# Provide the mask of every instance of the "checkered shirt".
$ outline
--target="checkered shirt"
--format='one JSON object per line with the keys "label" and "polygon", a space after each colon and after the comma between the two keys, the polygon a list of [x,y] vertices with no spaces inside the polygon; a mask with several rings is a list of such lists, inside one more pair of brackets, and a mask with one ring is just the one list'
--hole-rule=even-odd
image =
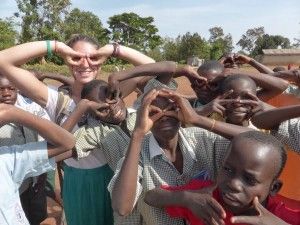
{"label": "checkered shirt", "polygon": [[277,130],[272,130],[271,133],[273,135],[279,139],[282,142],[292,148],[292,150],[296,151],[296,152],[300,153],[300,120],[297,118],[293,119],[291,119],[283,122],[281,123]]}
{"label": "checkered shirt", "polygon": [[[206,171],[210,174],[210,178],[214,179],[226,154],[226,151],[230,141],[206,130],[199,128],[191,127],[193,128],[181,128],[179,132],[179,146],[183,154],[183,172],[181,175],[174,166],[168,159],[161,148],[158,145],[152,134],[147,134],[143,142],[138,170],[137,189],[135,201],[135,205],[141,215],[142,219],[141,224],[148,225],[185,225],[184,220],[171,218],[162,209],[151,207],[144,202],[144,197],[146,192],[154,188],[165,184],[173,186],[179,186],[187,183],[201,171]],[[109,191],[112,192],[113,187],[119,175],[124,158],[118,162],[117,170],[108,187]]]}

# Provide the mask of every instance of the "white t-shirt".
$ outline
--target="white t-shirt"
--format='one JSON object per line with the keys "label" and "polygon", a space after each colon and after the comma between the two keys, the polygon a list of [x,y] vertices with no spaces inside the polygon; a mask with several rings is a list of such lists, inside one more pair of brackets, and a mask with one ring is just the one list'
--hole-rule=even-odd
{"label": "white t-shirt", "polygon": [[55,169],[55,163],[54,159],[48,159],[47,142],[43,141],[44,142],[35,142],[22,145],[6,146],[0,147],[0,172],[1,176],[0,195],[0,225],[7,225],[9,224],[14,225],[29,225],[21,206],[19,195],[19,188],[24,179],[34,176],[37,176],[50,170]]}
{"label": "white t-shirt", "polygon": [[[75,168],[84,169],[90,169],[97,168],[106,164],[107,164],[107,161],[102,151],[92,151],[87,157],[83,158],[82,158],[78,160],[71,158],[64,160],[64,161],[67,165]],[[54,121],[55,119],[56,108],[58,101],[58,93],[57,89],[55,89],[48,87],[48,99],[47,104],[45,108],[47,111],[49,115],[51,120]],[[67,111],[72,112],[73,112],[76,106],[76,103],[72,100],[71,100],[68,107]],[[65,116],[62,120],[61,124],[68,118],[66,117]],[[79,127],[77,125],[73,130],[74,133]]]}

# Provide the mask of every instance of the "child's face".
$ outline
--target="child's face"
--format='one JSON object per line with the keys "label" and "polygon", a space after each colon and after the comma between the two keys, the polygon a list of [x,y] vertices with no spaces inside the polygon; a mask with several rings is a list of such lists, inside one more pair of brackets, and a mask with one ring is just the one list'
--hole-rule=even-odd
{"label": "child's face", "polygon": [[[224,106],[227,112],[225,113],[226,121],[229,123],[240,125],[246,120],[248,119],[249,115],[252,111],[252,107],[249,105],[242,104],[238,103],[231,103]],[[242,82],[236,81],[238,82],[233,83],[230,88],[234,91],[233,92],[228,98],[232,99],[241,100],[252,100],[247,94],[247,93],[251,93],[251,94],[256,96],[256,93],[255,88],[251,87],[246,81],[240,81]],[[229,91],[228,89],[224,92]]]}
{"label": "child's face", "polygon": [[[164,138],[173,137],[177,133],[181,123],[178,119],[170,116],[162,116],[162,117],[155,122],[154,122],[153,126],[151,130],[154,136],[157,137],[166,137]],[[169,111],[175,110],[175,106],[173,102],[166,98],[158,96],[151,104],[163,110],[171,110]]]}
{"label": "child's face", "polygon": [[252,201],[257,196],[260,202],[264,202],[273,188],[273,186],[278,180],[274,179],[279,169],[280,159],[279,153],[266,145],[263,145],[252,140],[246,139],[241,139],[232,142],[231,148],[230,152],[226,158],[222,168],[218,176],[218,186],[221,197],[224,203],[224,206],[235,214],[247,213],[252,207]]}
{"label": "child's face", "polygon": [[4,77],[0,77],[0,103],[11,104],[9,105],[14,105],[17,99],[17,90],[15,86],[11,84],[9,80]]}
{"label": "child's face", "polygon": [[[106,108],[100,109],[98,116],[101,121],[106,122],[112,124],[119,124],[125,120],[126,116],[126,108],[123,100],[119,99],[117,102],[109,104],[110,105]],[[96,87],[91,91],[88,97],[89,100],[94,101],[100,103],[106,103],[106,100],[109,96],[108,89],[108,85],[103,85],[105,86]]]}
{"label": "child's face", "polygon": [[223,78],[222,74],[214,73],[208,73],[210,74],[205,73],[205,74],[198,71],[198,74],[201,76],[206,78],[207,80],[207,82],[196,84],[195,83],[191,85],[196,94],[198,99],[199,99],[205,104],[209,103],[211,101],[215,98],[216,98],[219,92],[219,90],[220,84],[224,77]]}

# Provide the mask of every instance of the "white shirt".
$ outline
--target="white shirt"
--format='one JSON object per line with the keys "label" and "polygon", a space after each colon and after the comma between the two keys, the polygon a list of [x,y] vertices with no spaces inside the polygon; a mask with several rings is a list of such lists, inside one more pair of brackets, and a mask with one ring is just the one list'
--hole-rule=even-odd
{"label": "white shirt", "polygon": [[0,224],[3,225],[29,225],[22,208],[19,197],[19,188],[24,179],[30,177],[39,175],[55,168],[55,163],[54,159],[48,160],[47,144],[44,140],[43,142],[37,142],[25,144],[23,145],[7,146],[0,147],[0,172],[1,176],[0,191]]}

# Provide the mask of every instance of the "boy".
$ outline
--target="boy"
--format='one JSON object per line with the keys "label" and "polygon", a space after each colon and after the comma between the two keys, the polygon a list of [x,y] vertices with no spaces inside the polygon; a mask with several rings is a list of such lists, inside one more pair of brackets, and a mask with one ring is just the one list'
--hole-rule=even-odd
{"label": "boy", "polygon": [[[184,184],[198,171],[207,170],[212,177],[217,173],[219,167],[219,163],[222,159],[226,150],[226,146],[229,142],[225,139],[206,130],[210,130],[225,137],[230,138],[239,133],[249,130],[249,129],[220,122],[199,115],[195,112],[186,99],[182,98],[179,94],[168,90],[162,90],[158,91],[154,89],[145,95],[137,117],[136,124],[131,136],[130,143],[126,155],[120,161],[108,188],[112,196],[112,204],[113,208],[118,215],[123,217],[129,215],[136,206],[141,216],[142,220],[142,224],[168,225],[169,224],[183,225],[184,221],[169,218],[163,211],[147,206],[143,201],[144,194],[149,190],[164,184],[175,185]],[[202,127],[181,128],[181,123]]]}
{"label": "boy", "polygon": [[73,148],[75,144],[73,136],[69,133],[53,123],[43,119],[10,105],[4,104],[0,104],[0,124],[14,123],[18,123],[31,129],[35,129],[40,135],[44,137],[47,141],[24,144],[24,145],[6,146],[0,147],[0,168],[2,179],[0,187],[0,224],[10,224],[14,225],[19,224],[29,224],[20,205],[19,192],[18,190],[24,179],[33,176],[37,176],[54,168],[55,164],[53,160],[47,159],[64,153]]}
{"label": "boy", "polygon": [[[212,224],[226,224],[226,225],[239,223],[256,224],[274,224],[278,225],[293,224],[300,224],[300,208],[295,210],[289,209],[281,202],[275,196],[283,184],[278,178],[286,162],[286,153],[283,145],[275,137],[256,131],[246,132],[234,137],[230,145],[229,150],[217,179],[217,187],[213,186],[211,182],[200,180],[192,180],[188,185],[181,187],[162,187],[170,191],[167,195],[172,195],[172,191],[177,191],[173,193],[173,201],[169,203],[167,198],[158,190],[149,191],[146,195],[145,200],[150,205],[159,207],[166,205],[168,214],[173,217],[181,217],[187,219],[191,225]],[[192,206],[195,201],[204,205],[202,209],[197,209]],[[203,191],[190,192],[186,190],[197,190],[207,188]]]}
{"label": "boy", "polygon": [[[44,220],[47,216],[47,206],[45,189],[46,179],[47,174],[43,174],[38,177],[31,177],[25,180],[22,184],[19,190],[22,207],[30,224],[34,225],[38,224]],[[0,75],[0,103],[4,103],[16,106],[26,111],[43,118],[49,119],[45,110],[35,103],[19,94],[15,86],[5,77]],[[6,124],[0,128],[1,137],[1,142],[0,146],[5,146],[18,145],[27,143],[32,142],[41,141],[42,139],[36,132],[29,129],[25,127],[15,124]]]}

